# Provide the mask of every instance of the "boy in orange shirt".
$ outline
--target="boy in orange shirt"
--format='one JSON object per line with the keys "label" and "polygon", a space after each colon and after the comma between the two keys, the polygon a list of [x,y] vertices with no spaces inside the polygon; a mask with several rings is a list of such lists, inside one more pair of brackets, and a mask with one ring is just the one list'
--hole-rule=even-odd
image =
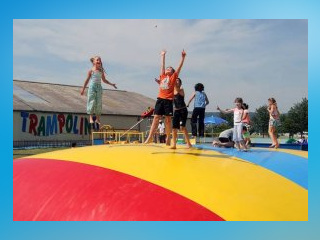
{"label": "boy in orange shirt", "polygon": [[171,118],[173,114],[173,108],[174,88],[176,80],[179,76],[179,74],[183,65],[186,53],[183,49],[182,54],[182,58],[180,62],[179,66],[176,71],[171,67],[165,68],[165,58],[166,52],[165,50],[161,52],[162,65],[161,63],[160,81],[158,81],[159,87],[159,92],[155,107],[154,117],[150,131],[148,137],[144,143],[148,143],[152,142],[152,138],[158,126],[161,116],[165,115],[165,121],[166,141],[166,145],[170,145],[171,122]]}

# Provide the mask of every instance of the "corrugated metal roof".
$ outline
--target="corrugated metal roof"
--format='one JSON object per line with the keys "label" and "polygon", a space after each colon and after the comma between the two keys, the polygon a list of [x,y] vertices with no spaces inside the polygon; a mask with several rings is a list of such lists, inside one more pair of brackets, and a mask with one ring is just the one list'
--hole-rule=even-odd
{"label": "corrugated metal roof", "polygon": [[[87,96],[81,96],[80,93],[82,86],[75,86],[47,83],[31,82],[27,81],[13,80],[13,110],[43,111],[47,112],[86,113],[86,108]],[[119,90],[115,90],[103,89],[103,100],[102,114],[129,115],[140,115],[149,106],[153,107],[155,104],[155,100],[137,93]]]}

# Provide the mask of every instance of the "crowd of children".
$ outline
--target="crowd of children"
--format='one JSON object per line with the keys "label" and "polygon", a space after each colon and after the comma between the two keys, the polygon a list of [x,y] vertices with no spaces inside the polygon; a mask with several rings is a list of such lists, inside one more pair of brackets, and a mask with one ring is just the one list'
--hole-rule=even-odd
{"label": "crowd of children", "polygon": [[[181,54],[181,60],[176,70],[171,66],[165,67],[166,50],[161,52],[161,60],[160,77],[155,79],[159,86],[159,91],[154,110],[154,116],[150,130],[147,138],[145,144],[151,143],[157,130],[160,131],[161,138],[160,142],[164,142],[173,149],[176,149],[177,135],[178,131],[181,130],[185,138],[187,149],[192,147],[186,127],[189,105],[194,99],[194,106],[191,119],[192,138],[204,137],[204,125],[205,111],[206,107],[209,103],[208,97],[204,91],[204,85],[200,83],[195,84],[194,91],[187,104],[185,102],[185,94],[182,85],[182,81],[179,76],[181,70],[187,53],[183,50]],[[250,143],[250,136],[249,132],[250,126],[250,117],[248,108],[248,104],[244,103],[242,98],[237,97],[234,102],[235,106],[229,109],[222,110],[218,105],[217,109],[222,113],[233,113],[233,129],[229,129],[229,141],[219,139],[213,142],[213,145],[218,147],[227,146],[235,146],[237,149],[247,151]],[[90,123],[95,127],[94,122],[100,124],[100,117],[102,110],[102,91],[101,80],[105,83],[117,88],[115,84],[108,81],[105,76],[105,71],[100,57],[97,56],[90,59],[93,66],[88,72],[84,85],[81,91],[82,96],[88,84],[89,86],[87,97],[87,112],[90,116]],[[279,124],[279,112],[275,98],[268,98],[269,125],[269,134],[272,141],[271,148],[278,148],[279,144],[276,135],[276,128]],[[164,124],[161,122],[164,115]],[[233,136],[231,141],[230,134]]]}

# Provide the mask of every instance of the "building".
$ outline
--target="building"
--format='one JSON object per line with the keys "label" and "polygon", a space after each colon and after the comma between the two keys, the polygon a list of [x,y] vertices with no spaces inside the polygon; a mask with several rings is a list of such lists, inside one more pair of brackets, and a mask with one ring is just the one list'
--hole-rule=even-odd
{"label": "building", "polygon": [[[79,95],[82,87],[58,84],[13,80],[13,143],[23,141],[73,141],[90,140],[90,130],[89,117],[86,113],[86,105],[87,97]],[[103,89],[103,103],[101,121],[104,124],[110,125],[117,129],[128,129],[140,120],[140,116],[149,106],[153,107],[155,104],[155,100],[137,93],[119,90]],[[147,121],[143,121],[141,124],[137,125],[134,129],[141,131],[146,131],[148,126]]]}

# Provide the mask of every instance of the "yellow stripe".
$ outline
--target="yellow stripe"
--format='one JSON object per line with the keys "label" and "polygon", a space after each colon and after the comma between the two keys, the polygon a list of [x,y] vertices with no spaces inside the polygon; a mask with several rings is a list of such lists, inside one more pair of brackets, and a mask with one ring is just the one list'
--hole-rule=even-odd
{"label": "yellow stripe", "polygon": [[119,171],[148,181],[178,193],[204,206],[227,220],[308,220],[308,191],[279,175],[254,164],[210,150],[185,149],[180,145],[176,151],[161,145],[104,145],[71,149],[36,155],[32,157],[66,160],[89,164]]}
{"label": "yellow stripe", "polygon": [[[276,149],[272,149],[272,148],[268,150],[273,151],[277,151],[287,153],[298,156],[306,158],[308,158],[308,151],[295,150],[291,149],[282,149],[280,148]],[[264,148],[259,148],[262,149]]]}

